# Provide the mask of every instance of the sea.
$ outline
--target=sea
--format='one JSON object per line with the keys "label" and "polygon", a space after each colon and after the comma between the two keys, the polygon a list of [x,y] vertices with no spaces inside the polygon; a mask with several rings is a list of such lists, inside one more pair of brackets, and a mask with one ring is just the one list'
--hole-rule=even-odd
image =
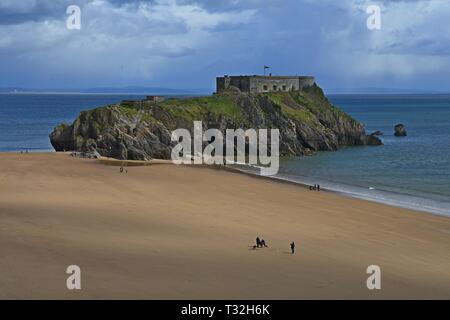
{"label": "sea", "polygon": [[[450,216],[450,95],[367,95],[328,95],[331,102],[364,124],[368,133],[379,130],[383,132],[383,146],[346,147],[336,152],[320,152],[314,156],[281,158],[279,174],[273,178],[311,185],[320,184],[322,188],[341,193],[349,196],[437,214]],[[145,97],[140,95],[98,94],[33,94],[17,93],[15,94],[0,94],[0,152],[41,151],[54,151],[50,143],[48,136],[55,126],[62,122],[71,123],[81,111],[126,100],[139,99]],[[407,137],[394,137],[394,126],[399,123],[404,123],[408,133]]]}

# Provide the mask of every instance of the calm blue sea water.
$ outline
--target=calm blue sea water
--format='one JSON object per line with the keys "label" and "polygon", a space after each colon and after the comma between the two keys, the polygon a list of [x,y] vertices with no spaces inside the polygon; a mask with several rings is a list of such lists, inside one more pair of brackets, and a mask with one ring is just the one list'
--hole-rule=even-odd
{"label": "calm blue sea water", "polygon": [[79,94],[0,94],[0,152],[21,150],[25,149],[34,150],[53,150],[49,140],[48,136],[57,125],[63,122],[72,123],[81,111],[104,105],[115,103],[127,99],[140,99],[144,96],[130,95]]}
{"label": "calm blue sea water", "polygon": [[[385,145],[380,147],[361,147],[345,148],[337,152],[324,152],[312,157],[306,157],[283,159],[278,178],[313,184],[319,183],[324,187],[358,197],[450,215],[450,95],[337,95],[329,97],[332,102],[366,125],[368,132],[379,130],[386,132],[382,138]],[[72,123],[80,111],[117,102],[124,99],[139,99],[143,96],[132,95],[54,94],[0,94],[0,152],[23,150],[52,150],[48,135],[56,125],[62,122]],[[406,125],[409,137],[399,138],[393,136],[393,126],[400,122]]]}
{"label": "calm blue sea water", "polygon": [[[323,152],[316,156],[282,160],[280,178],[305,182],[313,184],[318,183],[330,189],[347,193],[355,196],[412,208],[418,208],[440,214],[450,215],[450,95],[337,95],[329,97],[332,102],[361,122],[365,124],[368,132],[380,130],[386,134],[381,138],[385,145],[380,147],[360,147],[346,148],[337,152]],[[405,123],[408,133],[408,137],[400,138],[394,136],[394,126],[398,123]]]}

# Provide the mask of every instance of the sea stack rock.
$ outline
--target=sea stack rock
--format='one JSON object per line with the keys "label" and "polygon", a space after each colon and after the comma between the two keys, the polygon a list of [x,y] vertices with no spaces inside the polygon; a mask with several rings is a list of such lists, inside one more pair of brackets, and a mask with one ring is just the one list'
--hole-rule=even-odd
{"label": "sea stack rock", "polygon": [[407,136],[407,132],[405,126],[402,124],[397,124],[394,129],[395,131],[394,135],[398,137],[402,137]]}

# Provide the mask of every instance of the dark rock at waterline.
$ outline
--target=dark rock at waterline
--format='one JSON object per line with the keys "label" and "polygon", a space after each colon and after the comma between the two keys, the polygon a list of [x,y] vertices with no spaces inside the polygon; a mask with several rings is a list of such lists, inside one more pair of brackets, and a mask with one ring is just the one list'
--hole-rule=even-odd
{"label": "dark rock at waterline", "polygon": [[384,132],[380,131],[376,131],[370,134],[372,136],[380,136],[384,135]]}
{"label": "dark rock at waterline", "polygon": [[378,138],[378,135],[376,135],[373,133],[370,135],[366,136],[366,145],[377,145],[375,146],[383,145],[382,141]]}
{"label": "dark rock at waterline", "polygon": [[395,130],[394,135],[398,137],[402,137],[407,136],[407,132],[405,126],[402,124],[397,124],[394,129]]}
{"label": "dark rock at waterline", "polygon": [[362,125],[343,111],[333,106],[318,86],[314,85],[299,92],[277,92],[261,94],[244,93],[236,89],[212,96],[183,99],[171,99],[159,102],[135,101],[127,101],[117,104],[82,112],[72,125],[60,124],[50,135],[51,142],[56,151],[96,152],[100,155],[125,160],[148,160],[153,158],[170,159],[172,147],[177,143],[171,141],[171,134],[173,130],[181,128],[187,129],[193,137],[193,121],[202,121],[204,130],[211,128],[217,129],[225,136],[226,129],[280,129],[280,154],[284,156],[307,155],[320,151],[334,151],[342,146],[381,145],[381,141],[376,135],[367,135]]}

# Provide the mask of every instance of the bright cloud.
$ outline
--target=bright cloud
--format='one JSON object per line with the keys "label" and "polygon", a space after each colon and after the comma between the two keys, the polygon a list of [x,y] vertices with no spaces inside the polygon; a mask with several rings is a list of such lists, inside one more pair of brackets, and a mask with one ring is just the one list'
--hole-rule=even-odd
{"label": "bright cloud", "polygon": [[[409,88],[436,88],[450,91],[450,84],[446,79],[450,69],[450,28],[447,21],[450,14],[450,2],[445,0],[385,1],[348,0],[341,1],[323,0],[150,0],[146,1],[92,0],[25,0],[21,1],[1,0],[0,5],[0,86],[18,86],[73,87],[138,85],[180,87],[212,87],[214,76],[225,73],[259,73],[263,65],[270,65],[273,73],[313,73],[325,87],[365,86],[385,86],[387,78],[394,86]],[[371,31],[366,28],[366,7],[371,4],[379,4],[382,10],[382,30]],[[82,9],[82,30],[68,30],[66,26],[66,6],[76,3]]]}

